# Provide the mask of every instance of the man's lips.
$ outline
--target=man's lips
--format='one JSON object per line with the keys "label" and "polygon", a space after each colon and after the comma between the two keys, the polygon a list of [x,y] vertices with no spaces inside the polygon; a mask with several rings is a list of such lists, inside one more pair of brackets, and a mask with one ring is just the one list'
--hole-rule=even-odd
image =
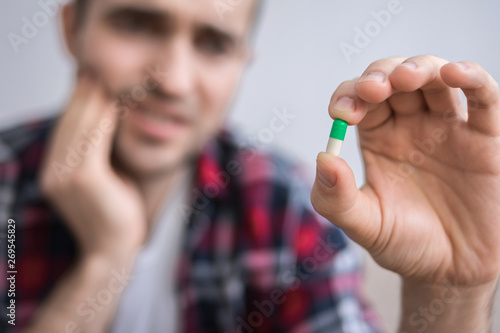
{"label": "man's lips", "polygon": [[132,126],[136,127],[142,135],[161,141],[170,140],[188,130],[193,121],[189,114],[188,114],[181,109],[169,106],[163,106],[160,108],[151,108],[145,105],[139,105],[138,107],[131,110]]}
{"label": "man's lips", "polygon": [[164,120],[172,119],[175,121],[184,123],[188,124],[194,121],[194,115],[190,108],[184,106],[177,102],[162,102],[152,99],[150,100],[146,100],[139,104],[137,108],[141,111],[146,112],[149,116],[157,118],[159,120],[166,119]]}

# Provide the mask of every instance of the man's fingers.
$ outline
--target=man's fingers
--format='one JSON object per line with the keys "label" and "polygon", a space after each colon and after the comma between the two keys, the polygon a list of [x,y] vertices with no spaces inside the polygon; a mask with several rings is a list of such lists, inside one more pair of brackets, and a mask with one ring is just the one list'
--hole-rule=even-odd
{"label": "man's fingers", "polygon": [[445,83],[452,87],[461,88],[467,98],[468,110],[468,126],[485,134],[499,136],[500,134],[500,95],[498,83],[480,66],[473,62],[465,61],[463,62],[447,64],[441,68],[441,75]]}
{"label": "man's fingers", "polygon": [[391,74],[395,67],[402,63],[407,58],[401,57],[394,57],[379,60],[372,63],[367,68],[356,83],[355,89],[358,96],[365,101],[372,103],[381,103],[390,97],[395,91],[388,77]]}
{"label": "man's fingers", "polygon": [[317,173],[315,182],[311,192],[311,201],[315,210],[334,224],[344,230],[349,237],[362,246],[369,248],[376,239],[378,234],[380,217],[379,211],[371,198],[356,187],[354,176],[351,169],[343,159],[324,153],[319,153],[317,160]]}
{"label": "man's fingers", "polygon": [[379,60],[374,62],[368,67],[360,78],[345,84],[345,88],[337,90],[332,98],[332,102],[338,100],[342,100],[341,95],[353,95],[356,99],[356,111],[348,118],[349,115],[338,111],[337,105],[333,104],[330,105],[330,115],[334,118],[338,117],[345,120],[351,125],[357,124],[360,130],[369,130],[377,128],[381,125],[386,123],[391,117],[401,115],[410,115],[427,108],[421,91],[405,92],[398,91],[393,85],[390,80],[391,75],[401,64],[406,58],[402,57],[396,57]]}
{"label": "man's fingers", "polygon": [[466,119],[461,101],[459,90],[447,84],[441,76],[440,68],[449,63],[444,59],[428,55],[424,55],[408,58],[398,57],[383,59],[374,62],[368,67],[360,78],[342,83],[332,96],[329,108],[329,112],[332,118],[339,118],[344,120],[350,125],[358,125],[359,130],[368,130],[376,128],[385,123],[392,117],[405,116],[416,114],[426,110],[432,113],[449,116],[450,112],[459,114]]}
{"label": "man's fingers", "polygon": [[440,73],[440,68],[449,62],[447,60],[433,56],[427,55],[422,55],[409,58],[395,68],[393,72],[388,76],[394,89],[403,92],[411,92],[420,91],[424,99],[423,101],[424,105],[420,105],[420,110],[427,109],[431,112],[439,114],[447,113],[451,111],[457,112],[463,109],[461,102],[460,95],[457,89],[453,89],[446,84],[442,79]]}
{"label": "man's fingers", "polygon": [[329,106],[329,113],[332,118],[335,119],[339,118],[345,121],[350,125],[358,125],[359,130],[367,130],[378,126],[390,118],[392,113],[390,105],[386,101],[381,103],[368,103],[357,96],[355,89],[357,79],[342,82],[332,96]]}
{"label": "man's fingers", "polygon": [[113,138],[118,121],[118,104],[114,102],[112,95],[107,89],[104,82],[97,76],[92,80],[92,88],[80,119],[79,120],[78,130],[79,132],[77,145],[81,145],[90,144],[89,149],[93,152],[88,154],[87,162],[95,160],[108,162],[111,152]]}
{"label": "man's fingers", "polygon": [[339,118],[345,121],[350,125],[356,125],[363,119],[369,107],[369,103],[365,102],[356,95],[355,86],[357,79],[342,82],[333,94],[329,106],[329,113],[332,118],[335,119]]}
{"label": "man's fingers", "polygon": [[113,109],[113,101],[109,93],[97,77],[88,72],[79,72],[77,82],[71,99],[65,111],[61,116],[52,135],[51,142],[47,157],[49,166],[60,181],[87,163],[109,163],[109,159],[113,136],[117,120],[117,113]]}

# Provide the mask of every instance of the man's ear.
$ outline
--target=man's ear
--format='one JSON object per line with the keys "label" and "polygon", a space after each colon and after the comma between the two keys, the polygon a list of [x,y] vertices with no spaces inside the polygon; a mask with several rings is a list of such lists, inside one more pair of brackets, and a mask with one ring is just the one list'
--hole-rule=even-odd
{"label": "man's ear", "polygon": [[78,21],[78,16],[77,9],[75,3],[72,1],[63,5],[61,12],[62,28],[64,37],[64,41],[67,49],[74,58],[78,58],[77,47],[77,38],[79,30]]}

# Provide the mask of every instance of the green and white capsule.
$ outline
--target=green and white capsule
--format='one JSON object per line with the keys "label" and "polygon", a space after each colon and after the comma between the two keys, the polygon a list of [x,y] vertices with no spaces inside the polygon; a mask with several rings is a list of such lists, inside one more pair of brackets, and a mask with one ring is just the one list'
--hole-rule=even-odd
{"label": "green and white capsule", "polygon": [[335,119],[332,126],[329,139],[326,150],[327,153],[337,156],[339,156],[340,152],[345,136],[348,126],[346,122],[340,119]]}

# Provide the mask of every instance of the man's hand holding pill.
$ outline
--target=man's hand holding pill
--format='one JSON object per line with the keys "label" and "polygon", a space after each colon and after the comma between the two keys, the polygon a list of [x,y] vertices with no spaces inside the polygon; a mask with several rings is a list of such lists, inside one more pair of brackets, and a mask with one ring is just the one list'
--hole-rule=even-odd
{"label": "man's hand holding pill", "polygon": [[[313,206],[319,213],[346,232],[349,237],[367,249],[379,265],[401,275],[403,282],[403,313],[401,319],[401,331],[409,332],[488,332],[491,302],[500,272],[500,96],[498,84],[483,68],[472,62],[453,63],[431,56],[418,56],[407,59],[399,57],[379,60],[371,64],[360,78],[342,83],[333,95],[329,110],[331,118],[345,120],[348,125],[357,125],[361,150],[365,165],[366,183],[358,190],[351,170],[345,161],[334,154],[319,153],[317,163],[317,176],[311,195]],[[422,309],[444,305],[444,309],[433,313],[422,313]],[[467,98],[467,108],[461,101],[460,88]],[[455,293],[450,293],[450,285],[454,286]]]}

